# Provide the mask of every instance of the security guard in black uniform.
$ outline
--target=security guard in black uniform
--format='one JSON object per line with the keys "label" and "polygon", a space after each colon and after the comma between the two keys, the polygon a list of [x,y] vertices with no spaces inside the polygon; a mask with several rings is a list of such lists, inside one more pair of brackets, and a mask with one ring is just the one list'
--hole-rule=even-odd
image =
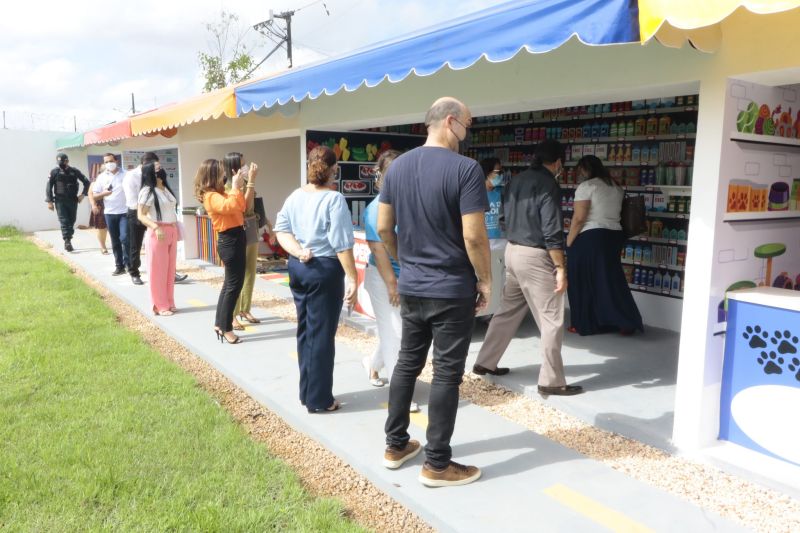
{"label": "security guard in black uniform", "polygon": [[[87,195],[90,183],[86,177],[77,169],[68,165],[69,159],[65,153],[58,153],[57,158],[58,167],[51,171],[48,179],[46,191],[46,201],[49,209],[57,212],[60,224],[65,250],[70,252],[74,250],[71,241],[74,231],[74,226],[77,214],[77,206],[83,199]],[[83,184],[83,192],[78,194],[78,183],[79,179]]]}

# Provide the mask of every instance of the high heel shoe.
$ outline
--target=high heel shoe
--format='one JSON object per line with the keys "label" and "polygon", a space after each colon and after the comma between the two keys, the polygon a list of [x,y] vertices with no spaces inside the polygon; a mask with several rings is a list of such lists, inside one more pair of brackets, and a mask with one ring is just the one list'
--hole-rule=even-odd
{"label": "high heel shoe", "polygon": [[233,338],[233,340],[226,334],[230,332],[226,332],[221,334],[221,338],[223,339],[223,344],[226,340],[229,344],[237,344],[241,342],[241,338],[232,333],[231,334]]}
{"label": "high heel shoe", "polygon": [[238,314],[239,318],[245,320],[250,323],[256,324],[261,323],[260,319],[257,318],[252,315],[252,313],[248,312],[243,312]]}
{"label": "high heel shoe", "polygon": [[214,328],[213,332],[214,331],[218,340],[222,343],[223,343],[223,339],[224,337],[222,333],[218,328]]}

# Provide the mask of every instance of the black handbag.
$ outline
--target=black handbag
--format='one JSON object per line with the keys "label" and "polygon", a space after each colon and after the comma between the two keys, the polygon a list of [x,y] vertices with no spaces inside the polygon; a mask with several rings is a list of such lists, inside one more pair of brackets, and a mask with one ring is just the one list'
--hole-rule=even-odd
{"label": "black handbag", "polygon": [[643,196],[636,195],[634,196],[627,196],[623,199],[621,213],[621,224],[623,232],[626,238],[632,237],[647,232],[646,215],[646,209]]}

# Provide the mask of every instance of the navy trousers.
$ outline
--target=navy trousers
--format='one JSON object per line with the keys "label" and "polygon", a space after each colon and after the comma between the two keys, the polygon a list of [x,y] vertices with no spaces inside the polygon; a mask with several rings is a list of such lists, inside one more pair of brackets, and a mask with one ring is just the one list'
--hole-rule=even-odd
{"label": "navy trousers", "polygon": [[305,264],[291,256],[288,265],[290,284],[297,312],[297,350],[300,375],[299,396],[301,403],[311,410],[328,408],[333,404],[334,398],[332,393],[335,350],[335,336],[339,321],[344,296],[344,270],[336,257],[315,257]]}
{"label": "navy trousers", "polygon": [[126,214],[107,214],[106,212],[105,217],[106,223],[111,240],[116,267],[119,269],[128,268],[130,264],[129,260],[128,221]]}

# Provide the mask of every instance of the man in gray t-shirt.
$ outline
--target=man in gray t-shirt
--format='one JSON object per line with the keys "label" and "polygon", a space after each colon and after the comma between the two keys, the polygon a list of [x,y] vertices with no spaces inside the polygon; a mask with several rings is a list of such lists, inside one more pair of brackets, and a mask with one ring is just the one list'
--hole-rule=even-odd
{"label": "man in gray t-shirt", "polygon": [[396,469],[420,452],[420,443],[408,437],[409,408],[417,378],[424,367],[429,347],[433,341],[434,372],[429,399],[426,457],[419,479],[426,486],[464,485],[478,479],[481,473],[477,467],[461,465],[451,461],[450,439],[453,433],[461,383],[476,310],[484,307],[490,298],[491,277],[489,244],[483,217],[488,205],[482,170],[475,161],[458,154],[459,143],[468,136],[472,116],[464,104],[453,98],[446,97],[435,101],[425,117],[428,135],[425,145],[399,156],[390,167],[381,190],[378,217],[378,233],[392,256],[399,259],[401,267],[398,289],[401,304],[402,334],[401,347],[390,385],[389,412],[385,427],[387,448],[384,457],[384,466]]}

